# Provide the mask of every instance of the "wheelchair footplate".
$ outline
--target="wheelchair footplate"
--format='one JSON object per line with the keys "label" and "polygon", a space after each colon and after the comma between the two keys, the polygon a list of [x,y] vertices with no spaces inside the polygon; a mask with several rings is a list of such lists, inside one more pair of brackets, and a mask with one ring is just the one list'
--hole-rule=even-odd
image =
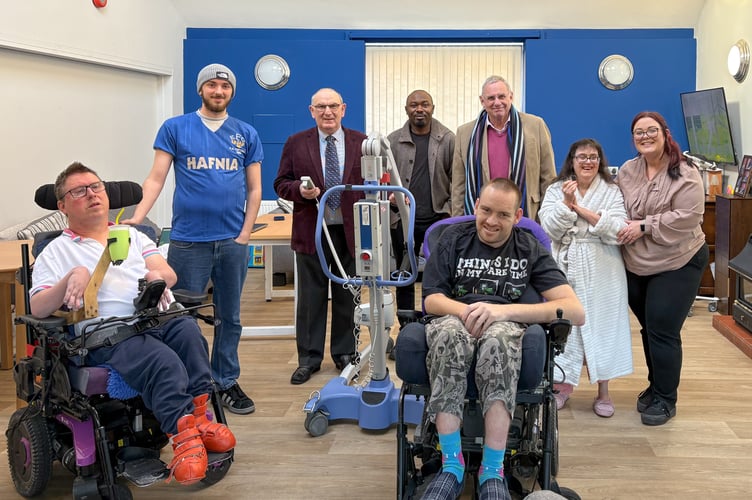
{"label": "wheelchair footplate", "polygon": [[[135,447],[127,447],[120,450],[117,455],[117,468],[119,475],[123,477],[138,487],[145,487],[167,478],[170,472],[165,463],[159,457],[159,451],[147,448]],[[211,472],[223,477],[233,458],[233,451],[221,453],[207,452],[208,467],[207,474]]]}
{"label": "wheelchair footplate", "polygon": [[169,470],[164,462],[159,459],[159,451],[151,449],[138,447],[127,447],[118,451],[117,457],[118,463],[117,467],[120,475],[127,479],[138,487],[143,487],[148,486],[158,481],[165,479],[169,476]]}

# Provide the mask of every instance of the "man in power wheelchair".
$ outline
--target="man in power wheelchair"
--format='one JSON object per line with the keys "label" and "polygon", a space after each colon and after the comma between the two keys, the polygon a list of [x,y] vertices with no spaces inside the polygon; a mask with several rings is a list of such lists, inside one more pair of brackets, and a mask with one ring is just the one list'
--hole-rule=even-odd
{"label": "man in power wheelchair", "polygon": [[[29,301],[32,315],[19,319],[32,327],[30,339],[37,344],[32,355],[16,365],[17,393],[30,404],[13,414],[7,434],[12,479],[20,495],[33,496],[44,491],[51,474],[51,461],[56,458],[77,474],[73,488],[74,498],[132,498],[129,489],[114,481],[118,473],[142,486],[166,477],[184,484],[216,482],[227,473],[236,441],[226,424],[213,390],[207,344],[194,317],[172,303],[169,288],[177,278],[152,241],[133,227],[127,230],[126,253],[115,257],[113,248],[118,245],[108,224],[109,192],[95,171],[75,162],[59,175],[54,186],[57,207],[68,216],[69,227],[36,257]],[[134,392],[123,402],[110,397],[95,383],[93,371],[82,367],[107,366],[122,378],[120,393]],[[159,459],[159,450],[170,439],[174,456],[167,468]],[[60,309],[69,311],[66,318],[38,319],[60,314]],[[72,316],[74,321],[87,318],[69,328],[63,326]],[[211,397],[216,422],[208,408]]]}
{"label": "man in power wheelchair", "polygon": [[[574,292],[548,252],[543,249],[533,235],[514,226],[521,218],[521,193],[515,184],[507,179],[496,179],[484,186],[476,203],[476,221],[452,225],[442,233],[426,264],[423,279],[424,309],[432,319],[425,324],[426,359],[430,391],[426,406],[426,414],[433,421],[438,438],[438,447],[420,428],[420,446],[400,442],[398,492],[410,499],[416,486],[429,471],[432,450],[440,450],[441,469],[426,488],[423,499],[453,499],[459,497],[464,488],[465,472],[477,466],[476,495],[483,499],[510,499],[504,466],[510,427],[517,433],[525,423],[517,420],[538,417],[524,414],[524,396],[516,397],[524,337],[539,338],[543,333],[540,323],[551,322],[549,333],[557,337],[551,345],[563,346],[570,324],[584,323],[584,311]],[[396,344],[397,372],[402,377],[400,364],[408,362],[410,345],[420,333],[420,325],[412,324],[401,331]],[[479,393],[481,418],[472,418],[478,411],[473,402],[463,408],[471,370]],[[555,407],[550,389],[540,397],[529,399],[534,404],[526,411],[544,413]],[[483,442],[480,465],[466,464],[464,450]],[[546,430],[538,428],[530,443],[514,443],[516,453],[520,446],[539,446]],[[413,453],[421,455],[424,470],[416,471]],[[549,351],[546,367],[549,377],[552,373],[553,354]],[[553,428],[549,417],[548,432],[555,432],[555,416],[553,412]],[[397,439],[406,439],[403,426]],[[530,300],[538,293],[545,301]],[[479,429],[467,428],[474,422]],[[539,362],[538,375],[544,373]]]}

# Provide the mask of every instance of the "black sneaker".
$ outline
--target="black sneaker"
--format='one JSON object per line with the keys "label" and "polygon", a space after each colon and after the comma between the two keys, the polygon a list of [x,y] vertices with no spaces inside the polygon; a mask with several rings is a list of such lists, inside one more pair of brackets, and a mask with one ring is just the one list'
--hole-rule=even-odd
{"label": "black sneaker", "polygon": [[225,390],[220,390],[219,393],[222,404],[227,407],[230,412],[238,414],[249,414],[255,412],[255,406],[253,401],[243,392],[238,383],[236,383]]}
{"label": "black sneaker", "polygon": [[652,402],[641,414],[641,420],[644,425],[654,426],[663,425],[676,415],[676,407],[656,398]]}
{"label": "black sneaker", "polygon": [[649,386],[648,388],[644,390],[638,395],[636,408],[639,413],[643,413],[650,405],[653,399],[653,394],[652,387]]}

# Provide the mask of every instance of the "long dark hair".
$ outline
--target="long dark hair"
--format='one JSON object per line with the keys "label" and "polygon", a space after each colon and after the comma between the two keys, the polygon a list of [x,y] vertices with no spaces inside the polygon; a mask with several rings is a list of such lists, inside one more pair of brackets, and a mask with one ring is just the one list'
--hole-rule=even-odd
{"label": "long dark hair", "polygon": [[582,147],[592,147],[598,152],[599,162],[598,173],[605,182],[612,183],[613,179],[607,167],[608,163],[601,145],[595,139],[589,138],[583,138],[573,143],[570,147],[569,151],[558,175],[556,179],[562,181],[570,179],[574,173],[574,157],[578,149]]}
{"label": "long dark hair", "polygon": [[644,111],[637,114],[632,121],[630,130],[633,134],[636,122],[643,118],[650,118],[656,121],[659,125],[660,129],[664,135],[664,149],[663,153],[669,157],[669,161],[667,173],[671,179],[676,180],[681,176],[680,169],[680,164],[684,159],[681,149],[677,142],[673,139],[665,119],[662,115],[654,111]]}

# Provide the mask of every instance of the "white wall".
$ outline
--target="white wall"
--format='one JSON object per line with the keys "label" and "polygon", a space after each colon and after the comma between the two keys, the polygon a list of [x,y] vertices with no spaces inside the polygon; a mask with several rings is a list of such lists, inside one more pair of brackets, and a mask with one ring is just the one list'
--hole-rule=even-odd
{"label": "white wall", "polygon": [[[728,104],[733,136],[739,162],[744,154],[752,155],[752,72],[742,84],[736,82],[728,72],[726,61],[729,48],[742,38],[752,45],[752,0],[714,0],[706,3],[701,13],[696,30],[697,48],[697,89],[724,87]],[[728,183],[734,185],[737,172],[729,171]]]}
{"label": "white wall", "polygon": [[[155,123],[182,111],[182,44],[186,26],[301,27],[394,27],[394,18],[389,24],[365,22],[362,6],[349,2],[334,19],[330,9],[322,16],[326,20],[311,21],[320,11],[320,1],[278,16],[284,4],[270,4],[262,8],[276,9],[275,16],[260,15],[258,3],[219,0],[216,4],[202,0],[112,0],[105,9],[95,9],[90,1],[37,0],[33,2],[4,3],[0,20],[0,49],[29,52],[55,58],[69,59],[157,76]],[[33,170],[35,179],[43,178],[51,180],[70,161],[83,158],[94,142],[114,139],[106,135],[76,134],[76,116],[59,122],[44,121],[50,110],[38,106],[31,84],[0,89],[6,101],[13,101],[19,111],[0,120],[0,148],[4,161],[0,163],[1,194],[0,199],[0,228],[28,219],[40,213],[28,195],[37,184],[28,173]],[[660,9],[646,14],[646,4],[658,9],[658,3],[639,1],[630,3],[631,14],[643,20],[630,25],[656,27],[651,20],[658,18],[661,26],[690,26],[699,7],[702,13],[697,17],[698,63],[697,88],[725,87],[739,155],[752,152],[752,75],[742,84],[737,83],[727,74],[725,60],[729,47],[742,36],[752,43],[752,2],[748,0],[675,0],[660,3]],[[562,12],[552,15],[555,5],[544,1],[535,13],[490,21],[497,28],[522,27],[593,27],[610,28],[621,24],[610,21],[605,3],[573,2],[567,8],[557,7],[577,19],[570,21]],[[445,15],[446,8],[456,8],[456,2],[441,0],[430,8],[415,6],[435,16],[440,12],[442,21],[430,16],[419,21],[397,14],[404,28],[478,28],[478,9],[463,7],[468,17]],[[129,178],[141,182],[150,168],[151,143],[120,143],[106,160]],[[35,135],[38,139],[34,148],[20,148],[10,140],[9,127]],[[169,200],[162,197],[150,215],[164,226],[169,219]],[[122,130],[145,125],[121,115],[118,125]],[[0,86],[6,79],[8,68],[0,64]],[[620,11],[619,20],[628,22],[634,19]],[[49,63],[50,78],[55,79],[55,63]],[[186,12],[189,18],[186,22],[181,12]],[[81,151],[73,159],[71,151]],[[251,7],[255,15],[245,14]],[[79,92],[87,93],[83,85]]]}
{"label": "white wall", "polygon": [[[151,166],[153,137],[160,122],[166,118],[182,111],[182,42],[185,36],[185,23],[171,2],[148,0],[111,1],[105,9],[96,9],[90,1],[37,0],[4,4],[0,22],[0,93],[6,100],[4,119],[0,121],[0,149],[3,159],[0,163],[1,192],[0,201],[0,229],[45,213],[33,204],[33,191],[38,184],[53,181],[56,175],[72,161],[79,160],[101,172],[103,177],[143,181]],[[167,200],[161,199],[151,214],[158,224],[169,225]],[[149,102],[134,103],[129,97],[150,95]],[[114,90],[109,99],[102,94],[104,88]],[[63,96],[70,91],[70,100]]]}

